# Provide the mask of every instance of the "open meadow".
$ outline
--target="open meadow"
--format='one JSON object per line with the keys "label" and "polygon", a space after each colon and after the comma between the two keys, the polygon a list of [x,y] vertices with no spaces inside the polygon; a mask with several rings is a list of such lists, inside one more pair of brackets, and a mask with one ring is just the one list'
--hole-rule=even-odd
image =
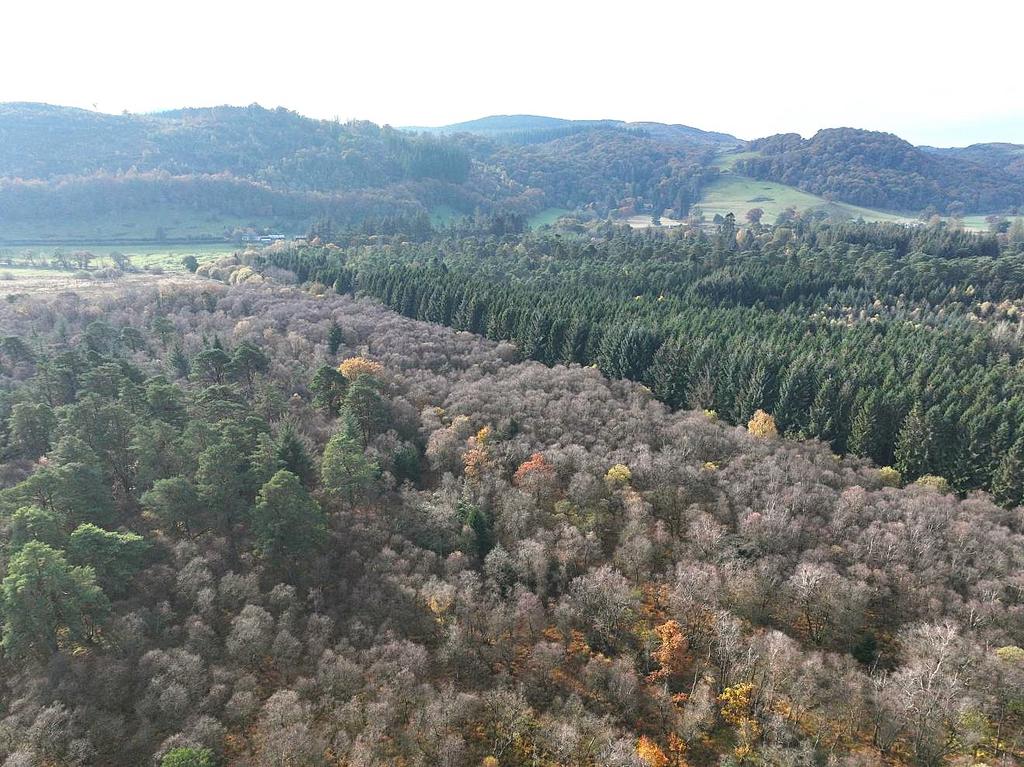
{"label": "open meadow", "polygon": [[838,217],[864,220],[870,222],[887,222],[910,223],[914,221],[913,217],[870,209],[839,202],[830,201],[822,197],[804,192],[794,187],[769,181],[762,181],[727,172],[705,188],[703,196],[697,206],[708,217],[732,213],[741,221],[749,209],[760,208],[764,211],[764,221],[771,224],[778,215],[791,207],[801,212],[822,209]]}
{"label": "open meadow", "polygon": [[[107,245],[88,245],[69,247],[14,247],[0,248],[0,295],[27,293],[73,291],[94,291],[116,287],[149,284],[158,279],[182,278],[188,275],[183,260],[192,255],[199,265],[232,254],[238,248],[227,243],[213,245],[163,246],[158,244],[120,248]],[[91,254],[84,270],[78,266],[83,263],[81,253]],[[123,270],[117,268],[118,260],[127,265]]]}

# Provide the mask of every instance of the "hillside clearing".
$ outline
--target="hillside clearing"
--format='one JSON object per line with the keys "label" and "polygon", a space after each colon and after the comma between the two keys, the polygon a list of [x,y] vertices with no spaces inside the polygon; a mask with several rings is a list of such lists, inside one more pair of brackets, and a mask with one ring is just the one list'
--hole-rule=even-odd
{"label": "hillside clearing", "polygon": [[866,221],[912,223],[916,220],[907,216],[879,211],[838,202],[831,202],[822,197],[804,192],[793,187],[773,182],[757,180],[731,173],[723,173],[721,177],[705,188],[703,196],[697,206],[708,217],[733,213],[738,220],[743,220],[747,211],[757,207],[763,209],[765,223],[773,223],[777,216],[792,207],[801,212],[822,209],[837,217],[855,219],[862,218]]}
{"label": "hillside clearing", "polygon": [[569,209],[553,207],[542,210],[535,214],[529,217],[527,223],[530,228],[534,229],[539,227],[556,223],[559,218],[572,212]]}

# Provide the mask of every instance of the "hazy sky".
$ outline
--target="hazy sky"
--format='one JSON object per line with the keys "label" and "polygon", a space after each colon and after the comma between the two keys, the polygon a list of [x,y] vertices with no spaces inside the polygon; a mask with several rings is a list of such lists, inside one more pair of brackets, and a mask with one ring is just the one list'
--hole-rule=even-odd
{"label": "hazy sky", "polygon": [[396,2],[384,0],[222,1],[6,0],[0,23],[0,101],[42,101],[114,112],[257,102],[320,117],[361,118],[394,125],[438,125],[496,113],[532,113],[574,118],[611,118],[682,123],[750,138],[789,130],[809,135],[820,127],[851,126],[893,131],[916,143],[951,145],[1000,140],[1024,143],[1024,55],[1024,4],[1018,0],[974,0],[970,3],[908,0],[838,0],[712,3],[632,1],[502,0]]}

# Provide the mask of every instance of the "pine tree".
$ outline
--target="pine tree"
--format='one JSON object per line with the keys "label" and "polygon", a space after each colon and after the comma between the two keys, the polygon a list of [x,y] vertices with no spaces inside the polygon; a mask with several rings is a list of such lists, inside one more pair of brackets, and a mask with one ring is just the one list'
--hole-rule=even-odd
{"label": "pine tree", "polygon": [[298,477],[307,487],[312,483],[314,476],[314,466],[307,449],[292,421],[286,420],[279,426],[274,445],[274,453],[279,468],[287,470]]}
{"label": "pine tree", "polygon": [[381,385],[379,380],[371,375],[357,375],[350,383],[343,401],[343,408],[349,412],[359,426],[363,441],[367,442],[385,421],[385,403],[379,389]]}
{"label": "pine tree", "polygon": [[687,387],[686,375],[687,371],[687,355],[684,345],[677,339],[670,339],[661,345],[654,356],[650,372],[654,393],[657,398],[674,409],[684,406]]}
{"label": "pine tree", "polygon": [[495,541],[492,522],[489,515],[483,511],[475,504],[465,501],[459,501],[459,511],[465,525],[469,547],[481,562],[495,545]]}
{"label": "pine tree", "polygon": [[183,348],[179,343],[173,347],[169,360],[171,367],[177,378],[188,378],[191,372],[191,364]]}
{"label": "pine tree", "polygon": [[895,467],[907,481],[930,473],[931,467],[933,433],[932,426],[920,403],[915,403],[903,422],[898,437],[895,452]]}
{"label": "pine tree", "polygon": [[884,406],[882,396],[878,389],[872,389],[857,410],[852,423],[848,447],[851,453],[871,458],[876,464],[883,466],[891,463],[891,437],[887,428],[887,410]]}
{"label": "pine tree", "polygon": [[619,358],[617,365],[621,377],[631,380],[649,383],[649,372],[654,354],[660,343],[660,339],[658,333],[646,327],[635,326],[629,328],[623,337],[618,350]]}
{"label": "pine tree", "polygon": [[2,618],[2,647],[8,658],[46,660],[63,644],[87,641],[93,637],[97,620],[104,615],[108,607],[108,601],[95,580],[95,574],[91,567],[73,567],[68,564],[63,553],[39,541],[30,541],[11,556],[0,590],[0,614]]}
{"label": "pine tree", "polygon": [[992,438],[995,428],[989,419],[983,413],[967,411],[962,420],[962,430],[965,434],[965,442],[963,446],[961,463],[953,479],[956,486],[962,493],[988,486],[991,476]]}
{"label": "pine tree", "polygon": [[1000,461],[994,473],[992,481],[992,493],[996,502],[1008,508],[1020,506],[1024,500],[1024,438],[1016,442],[1010,451],[1006,452]]}
{"label": "pine tree", "polygon": [[368,490],[378,472],[377,464],[365,456],[357,422],[350,413],[343,411],[339,419],[340,428],[329,440],[324,452],[321,464],[321,476],[323,487],[327,492],[339,495],[351,505]]}
{"label": "pine tree", "polygon": [[805,433],[809,437],[815,437],[827,442],[833,442],[839,433],[840,385],[836,377],[829,374],[820,385],[815,395],[810,408]]}
{"label": "pine tree", "polygon": [[328,353],[333,356],[337,354],[344,340],[343,332],[341,327],[336,321],[332,321],[328,334],[327,343]]}
{"label": "pine tree", "polygon": [[331,417],[337,416],[347,389],[348,381],[337,369],[329,365],[322,365],[317,370],[310,384],[310,390],[313,394],[312,405]]}
{"label": "pine tree", "polygon": [[309,558],[326,538],[326,519],[319,505],[308,493],[296,475],[283,469],[278,472],[260,489],[252,516],[252,527],[258,553],[274,566],[283,570],[288,568],[294,576],[299,570],[295,565]]}
{"label": "pine tree", "polygon": [[569,321],[560,353],[559,361],[564,364],[578,363],[583,364],[587,362],[587,349],[590,332],[590,326],[588,322],[574,315]]}
{"label": "pine tree", "polygon": [[790,366],[780,382],[779,391],[774,413],[779,429],[784,433],[798,433],[805,430],[813,395],[812,379],[807,368],[803,363]]}
{"label": "pine tree", "polygon": [[758,361],[754,365],[748,377],[738,390],[735,401],[735,414],[737,422],[741,423],[750,419],[754,413],[765,405],[769,396],[770,380],[770,375],[766,366],[762,361]]}
{"label": "pine tree", "polygon": [[957,432],[954,421],[948,418],[940,406],[931,407],[926,416],[931,426],[932,436],[930,464],[930,472],[948,479],[956,473],[960,458],[962,438]]}

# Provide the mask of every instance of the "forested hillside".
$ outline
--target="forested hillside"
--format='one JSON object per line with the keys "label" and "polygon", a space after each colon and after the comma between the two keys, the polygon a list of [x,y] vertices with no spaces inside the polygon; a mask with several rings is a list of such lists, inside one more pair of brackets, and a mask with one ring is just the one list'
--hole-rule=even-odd
{"label": "forested hillside", "polygon": [[545,202],[572,209],[589,208],[600,213],[669,212],[675,217],[685,218],[699,198],[702,187],[718,175],[718,171],[710,166],[715,154],[714,149],[701,145],[692,146],[653,138],[645,134],[616,128],[602,128],[572,132],[565,136],[521,146],[500,148],[492,158],[515,181],[522,186],[546,190]]}
{"label": "forested hillside", "polygon": [[[258,106],[185,109],[146,115],[110,115],[44,104],[0,104],[0,240],[42,239],[55,221],[71,232],[94,229],[100,219],[118,236],[156,239],[169,221],[192,219],[201,225],[183,229],[216,238],[245,225],[301,234],[320,219],[344,226],[387,216],[431,215],[447,219],[483,212],[530,216],[546,210],[575,210],[597,218],[646,214],[686,219],[737,147],[734,137],[680,125],[609,120],[577,121],[527,116],[498,116],[423,132],[382,127],[363,121],[342,122],[310,119],[284,109],[267,110]],[[809,141],[792,134],[757,140],[730,165],[732,172],[772,180],[855,205],[917,213],[1010,213],[1024,203],[1024,171],[1015,145],[984,145],[954,150],[919,149],[889,134],[840,129],[822,131]],[[145,229],[119,231],[116,222],[129,218],[146,223]],[[758,205],[753,191],[736,216]]]}
{"label": "forested hillside", "polygon": [[493,230],[457,230],[416,243],[401,234],[388,238],[356,232],[325,249],[267,252],[263,262],[343,291],[364,291],[404,315],[515,342],[525,355],[548,364],[597,364],[607,375],[641,382],[672,408],[709,409],[733,424],[745,424],[759,408],[771,412],[780,431],[793,437],[824,439],[837,454],[854,453],[895,468],[906,481],[936,475],[960,493],[989,488],[1000,502],[1015,507],[1024,497],[1024,410],[1020,313],[1024,299],[1024,223],[1020,220],[1002,237],[974,235],[946,227],[821,223],[797,219],[784,226],[736,226],[730,216],[713,235],[696,228],[665,233],[607,226],[496,236]]}
{"label": "forested hillside", "polygon": [[364,122],[340,123],[307,119],[287,110],[267,110],[259,107],[183,110],[153,115],[114,116],[32,103],[0,106],[0,214],[5,221],[35,220],[41,223],[69,216],[84,218],[133,210],[176,206],[197,211],[276,218],[292,224],[325,214],[341,221],[357,221],[366,216],[416,210],[442,202],[472,209],[482,201],[467,185],[472,163],[467,152],[455,143],[431,137],[419,137]]}
{"label": "forested hillside", "polygon": [[1024,174],[1024,145],[1008,143],[987,143],[976,144],[961,148],[943,148],[921,147],[926,151],[942,155],[966,159],[995,169],[999,169],[1013,173],[1019,176]]}
{"label": "forested hillside", "polygon": [[695,133],[652,137],[650,131],[599,124],[538,136],[525,148],[466,134],[451,136],[417,134],[363,122],[342,123],[309,119],[283,109],[225,107],[118,116],[33,104],[0,104],[0,236],[3,225],[34,220],[42,229],[48,221],[122,215],[128,211],[194,210],[197,215],[217,214],[280,221],[281,227],[299,233],[319,218],[349,225],[373,216],[425,214],[442,207],[463,215],[487,209],[527,214],[550,208],[589,207],[603,216],[614,211],[676,206],[678,215],[686,215],[703,181],[713,149]]}
{"label": "forested hillside", "polygon": [[[839,459],[823,444],[780,439],[762,412],[738,429],[702,412],[672,412],[639,384],[607,380],[597,369],[522,361],[514,346],[410,319],[312,284],[309,292],[261,281],[251,267],[233,259],[201,270],[236,286],[210,282],[80,298],[72,293],[0,301],[0,570],[0,759],[5,766],[230,766],[616,767],[1019,764],[1024,746],[1024,607],[1019,576],[1024,564],[1021,510],[1005,511],[982,494],[961,501],[933,481],[892,488],[893,477],[860,457]],[[559,267],[591,264],[605,301],[617,279],[634,280],[614,256],[638,257],[639,282],[661,270],[669,302],[673,268],[700,269],[703,250],[739,267],[730,246],[620,235],[603,244],[512,241],[480,242],[510,261],[517,284],[559,282]],[[419,268],[419,282],[397,282],[420,305],[445,308],[453,287],[433,280],[447,265],[418,245],[379,281]],[[951,301],[907,321],[911,307],[881,305],[879,323],[832,315],[834,327],[881,326],[880,337],[913,338],[897,322],[929,330]],[[936,236],[936,261],[966,268],[960,249],[976,250],[972,270],[1013,257],[990,246]],[[857,232],[795,231],[792,252],[764,251],[801,264],[829,241],[841,249]],[[329,248],[293,264],[308,278],[362,253],[373,266],[374,250]],[[928,294],[930,281],[910,268],[902,284]],[[892,234],[894,250],[929,244]],[[494,288],[513,300],[518,290],[512,282]],[[1009,290],[990,279],[984,290],[1000,296]],[[967,354],[987,354],[979,334]],[[716,311],[745,311],[735,298]]]}
{"label": "forested hillside", "polygon": [[365,122],[343,123],[308,119],[284,109],[268,110],[257,106],[178,110],[148,115],[110,115],[47,105],[9,104],[0,106],[0,176],[27,179],[48,179],[104,173],[109,174],[162,172],[175,176],[229,174],[262,182],[283,190],[331,191],[343,188],[377,187],[409,180],[433,179],[461,184],[469,173],[469,157],[451,142],[415,136]]}
{"label": "forested hillside", "polygon": [[748,149],[758,154],[741,160],[734,165],[738,171],[756,178],[781,182],[814,193],[862,206],[891,210],[916,212],[931,207],[939,212],[959,215],[965,212],[1004,212],[1024,206],[1024,167],[1017,159],[1012,163],[1003,162],[1011,150],[980,149],[932,150],[916,147],[892,134],[846,128],[822,130],[806,141],[796,134],[783,134],[750,142]]}
{"label": "forested hillside", "polygon": [[443,134],[469,133],[516,144],[534,143],[596,128],[625,130],[645,134],[653,138],[709,147],[726,148],[740,145],[740,140],[728,134],[706,131],[685,125],[648,122],[626,122],[618,120],[574,120],[528,115],[494,115],[478,119],[439,127],[408,129]]}

